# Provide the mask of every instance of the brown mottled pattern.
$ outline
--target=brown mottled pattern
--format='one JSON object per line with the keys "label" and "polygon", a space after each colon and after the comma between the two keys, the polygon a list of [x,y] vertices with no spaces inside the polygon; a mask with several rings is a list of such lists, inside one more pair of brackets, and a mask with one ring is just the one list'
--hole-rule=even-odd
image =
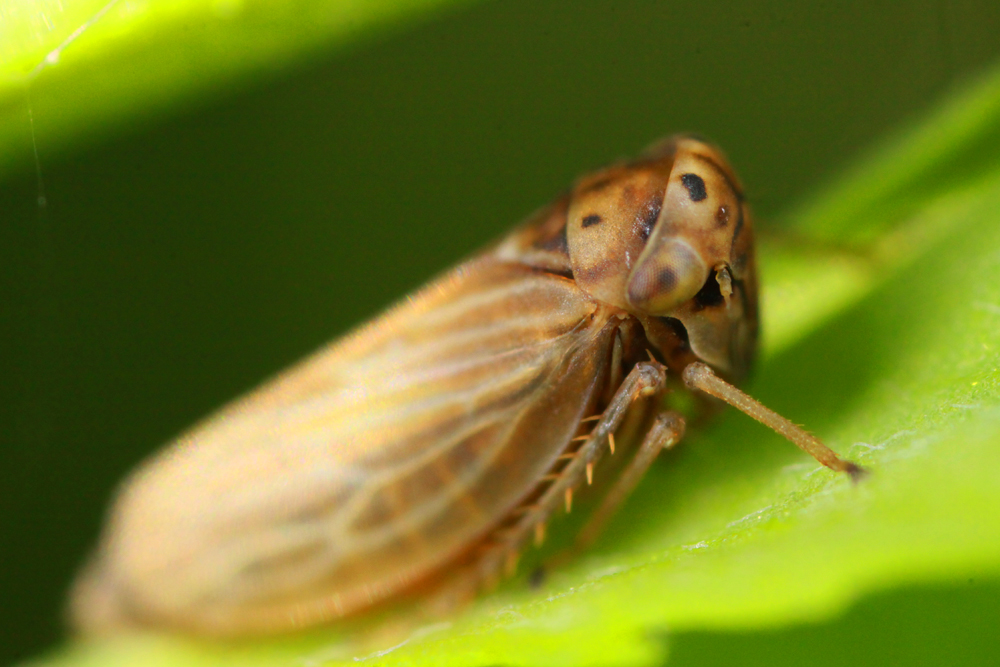
{"label": "brown mottled pattern", "polygon": [[456,269],[380,319],[311,358],[179,439],[176,445],[138,471],[126,487],[103,549],[105,577],[81,587],[98,586],[105,602],[121,594],[142,619],[223,634],[255,628],[273,630],[337,616],[391,594],[434,571],[502,519],[551,467],[575,431],[595,390],[613,331],[605,313],[570,281],[486,258]]}

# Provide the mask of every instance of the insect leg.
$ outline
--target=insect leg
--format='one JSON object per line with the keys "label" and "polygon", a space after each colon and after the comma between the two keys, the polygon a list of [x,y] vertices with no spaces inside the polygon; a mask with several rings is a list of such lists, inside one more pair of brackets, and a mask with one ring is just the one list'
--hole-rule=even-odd
{"label": "insect leg", "polygon": [[633,404],[647,397],[661,393],[665,386],[666,368],[657,361],[638,363],[624,380],[594,428],[568,464],[554,475],[551,484],[537,501],[533,503],[530,511],[524,513],[515,525],[504,531],[502,547],[495,556],[485,558],[480,563],[480,575],[488,579],[510,551],[518,552],[530,536],[544,535],[543,526],[555,509],[564,504],[567,492],[582,484],[588,476],[588,470],[608,451],[611,435],[621,424]]}
{"label": "insect leg", "polygon": [[663,412],[658,414],[634,456],[577,537],[574,549],[581,550],[592,544],[600,534],[613,516],[638,484],[659,453],[674,446],[683,436],[685,429],[685,420],[676,412]]}
{"label": "insect leg", "polygon": [[835,471],[848,473],[855,482],[865,474],[865,470],[855,463],[841,459],[817,438],[792,422],[766,407],[737,388],[721,379],[706,364],[695,362],[688,365],[682,376],[685,383],[689,388],[700,390],[727,403],[772,429],[812,456],[821,464]]}
{"label": "insect leg", "polygon": [[546,524],[553,512],[566,505],[566,492],[587,483],[588,471],[609,449],[609,436],[621,425],[633,404],[646,398],[661,394],[665,388],[666,368],[657,361],[639,362],[624,379],[592,431],[566,465],[541,481],[548,485],[542,494],[529,505],[518,508],[510,514],[517,520],[506,524],[488,537],[489,544],[472,568],[456,578],[440,598],[446,609],[463,600],[471,598],[476,589],[490,586],[498,581],[506,563],[508,567],[530,540],[539,541],[544,538]]}

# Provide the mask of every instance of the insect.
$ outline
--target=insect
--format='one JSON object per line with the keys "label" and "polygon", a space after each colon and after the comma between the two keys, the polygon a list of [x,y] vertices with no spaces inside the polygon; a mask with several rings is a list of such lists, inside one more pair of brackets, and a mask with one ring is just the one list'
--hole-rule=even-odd
{"label": "insect", "polygon": [[753,363],[759,325],[753,223],[738,180],[720,150],[694,137],[676,135],[636,158],[583,177],[564,195],[493,246],[440,277],[410,298],[199,424],[130,475],[114,503],[99,548],[70,593],[75,625],[92,633],[146,625],[220,637],[288,632],[356,613],[429,584],[461,596],[471,594],[510,570],[529,541],[542,539],[549,519],[572,508],[574,492],[601,494],[579,541],[591,541],[660,453],[684,435],[684,417],[664,407],[669,388],[718,397],[779,432],[828,467],[858,477],[862,468],[841,459],[814,437],[735,388]]}

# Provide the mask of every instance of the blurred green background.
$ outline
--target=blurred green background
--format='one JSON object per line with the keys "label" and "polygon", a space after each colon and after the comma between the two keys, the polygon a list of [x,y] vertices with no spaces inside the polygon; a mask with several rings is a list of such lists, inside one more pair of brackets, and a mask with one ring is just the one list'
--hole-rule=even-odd
{"label": "blurred green background", "polygon": [[[103,510],[117,480],[136,462],[197,418],[381,308],[484,243],[554,196],[581,172],[637,150],[664,133],[695,130],[724,146],[743,178],[763,228],[780,226],[780,212],[873,143],[1000,56],[1000,4],[984,1],[798,3],[792,2],[592,2],[508,0],[473,4],[386,32],[367,32],[344,48],[317,51],[292,67],[270,66],[221,89],[208,88],[150,115],[133,115],[66,140],[40,107],[34,119],[46,208],[42,209],[25,102],[19,117],[0,189],[0,481],[3,520],[0,524],[0,664],[28,657],[62,637],[61,604],[69,580],[96,537]],[[997,618],[998,587],[972,582],[963,588],[903,591],[865,603],[838,624],[752,635],[690,634],[675,639],[676,664],[758,663],[780,654],[790,664],[822,650],[841,651],[865,627],[889,653],[858,656],[854,662],[932,664],[961,653],[965,665],[997,652],[984,627],[948,627],[952,607],[975,611],[962,617]],[[912,637],[951,637],[909,654],[894,653],[888,626]]]}

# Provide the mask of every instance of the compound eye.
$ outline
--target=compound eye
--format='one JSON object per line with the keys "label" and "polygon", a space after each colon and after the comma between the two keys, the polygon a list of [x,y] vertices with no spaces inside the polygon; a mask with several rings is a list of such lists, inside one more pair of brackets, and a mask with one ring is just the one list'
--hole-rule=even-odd
{"label": "compound eye", "polygon": [[701,255],[684,240],[679,238],[668,238],[657,244],[656,248],[645,251],[640,262],[632,273],[627,287],[627,299],[632,306],[647,313],[664,315],[697,294],[709,277],[709,270]]}

